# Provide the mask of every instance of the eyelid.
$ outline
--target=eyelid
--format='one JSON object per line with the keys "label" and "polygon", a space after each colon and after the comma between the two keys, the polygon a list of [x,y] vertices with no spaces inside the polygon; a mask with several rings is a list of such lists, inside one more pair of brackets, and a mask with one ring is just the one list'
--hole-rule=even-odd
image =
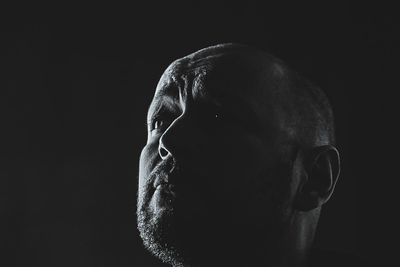
{"label": "eyelid", "polygon": [[153,125],[155,121],[160,120],[164,121],[167,125],[168,123],[168,122],[173,120],[174,117],[171,112],[162,108],[157,112],[156,112],[152,115],[147,123],[147,126],[150,131],[151,131],[154,129]]}
{"label": "eyelid", "polygon": [[154,111],[152,112],[150,117],[147,121],[147,125],[150,125],[151,127],[151,123],[153,123],[156,118],[160,117],[160,113],[161,114],[165,113],[165,107],[161,105],[159,105],[156,109],[152,110]]}
{"label": "eyelid", "polygon": [[153,130],[154,127],[153,126],[154,122],[162,117],[158,115],[160,114],[158,114],[153,116],[147,121],[147,126],[149,130]]}

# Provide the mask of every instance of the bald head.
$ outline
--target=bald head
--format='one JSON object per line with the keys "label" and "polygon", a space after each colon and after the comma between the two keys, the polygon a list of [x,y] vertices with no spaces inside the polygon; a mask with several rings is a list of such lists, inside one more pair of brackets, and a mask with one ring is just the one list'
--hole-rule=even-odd
{"label": "bald head", "polygon": [[[338,152],[332,145],[334,141],[333,117],[330,106],[323,92],[288,67],[280,60],[264,52],[247,46],[235,44],[222,44],[203,49],[173,62],[166,70],[160,79],[147,115],[148,127],[148,138],[140,159],[138,201],[138,228],[146,247],[156,256],[166,262],[179,266],[203,265],[207,266],[267,264],[274,266],[295,265],[285,260],[300,262],[311,245],[321,205],[328,200],[333,190],[338,174]],[[236,252],[244,254],[241,259],[230,259],[229,255]],[[215,264],[206,261],[211,258],[215,259]],[[252,263],[247,262],[249,258],[254,259]]]}
{"label": "bald head", "polygon": [[[223,98],[232,95],[246,99],[259,114],[275,114],[279,129],[301,147],[310,147],[331,144],[335,144],[334,124],[333,113],[328,99],[322,90],[290,68],[279,59],[263,51],[244,45],[229,43],[205,48],[175,61],[170,65],[164,73],[157,89],[162,89],[167,81],[171,79],[178,83],[184,81],[177,78],[184,74],[193,77],[192,94],[203,94],[205,88],[215,97]],[[182,82],[181,89],[185,86]]]}

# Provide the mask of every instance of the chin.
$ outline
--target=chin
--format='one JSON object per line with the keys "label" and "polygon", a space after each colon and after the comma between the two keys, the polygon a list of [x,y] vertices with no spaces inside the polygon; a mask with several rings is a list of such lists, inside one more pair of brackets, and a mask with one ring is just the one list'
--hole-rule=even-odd
{"label": "chin", "polygon": [[147,211],[138,207],[137,216],[137,224],[140,236],[146,249],[156,257],[165,263],[175,266],[181,266],[185,264],[185,259],[180,255],[184,255],[179,247],[179,242],[177,242],[177,234],[173,225],[173,213],[167,210],[163,210],[155,214],[151,214]]}
{"label": "chin", "polygon": [[[146,205],[142,206],[138,205],[137,214],[137,224],[140,235],[147,250],[162,261],[175,266],[190,266],[194,259],[202,258],[205,255],[218,248],[216,247],[212,248],[212,244],[210,244],[210,240],[220,240],[219,233],[222,231],[215,226],[215,218],[206,213],[199,216],[199,209],[191,209],[196,211],[192,213],[184,212],[180,212],[173,209],[168,209],[164,208],[156,210]],[[220,242],[215,242],[215,246],[217,243],[221,244]],[[209,252],[206,251],[209,248]]]}

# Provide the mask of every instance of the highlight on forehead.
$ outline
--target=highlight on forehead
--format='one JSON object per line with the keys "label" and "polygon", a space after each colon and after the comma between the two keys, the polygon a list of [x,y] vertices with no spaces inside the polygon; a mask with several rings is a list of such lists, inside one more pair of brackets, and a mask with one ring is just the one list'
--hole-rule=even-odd
{"label": "highlight on forehead", "polygon": [[[228,43],[205,48],[174,61],[163,74],[167,76],[180,76],[184,74],[190,74],[192,79],[212,74],[213,73],[219,75],[221,82],[225,78],[233,82],[237,82],[246,80],[255,82],[262,81],[266,82],[279,80],[285,77],[288,71],[288,67],[279,59],[264,51],[245,45]],[[270,89],[268,87],[263,90]]]}
{"label": "highlight on forehead", "polygon": [[205,92],[202,90],[204,86],[202,81],[212,67],[212,63],[205,61],[204,64],[194,65],[190,61],[179,59],[169,65],[167,69],[164,72],[157,86],[156,90],[155,95],[168,95],[181,102],[185,102],[188,97],[194,97],[203,95]]}
{"label": "highlight on forehead", "polygon": [[169,109],[172,109],[178,106],[179,106],[180,101],[179,90],[177,87],[173,86],[166,86],[164,87],[156,90],[155,94],[148,110],[148,115],[155,112],[159,107],[163,106]]}
{"label": "highlight on forehead", "polygon": [[[247,46],[234,44],[223,44],[200,50],[187,56],[177,60],[170,64],[163,74],[158,84],[152,106],[155,105],[162,96],[166,95],[173,99],[175,103],[183,102],[187,97],[196,99],[199,97],[203,100],[214,102],[219,100],[220,97],[227,98],[237,96],[247,98],[246,94],[252,95],[250,87],[257,91],[263,90],[264,87],[273,88],[266,82],[260,82],[263,80],[271,81],[271,76],[282,75],[284,67],[279,65],[278,61],[268,57],[266,53]],[[278,70],[273,70],[275,66]],[[261,53],[266,55],[259,56]]]}
{"label": "highlight on forehead", "polygon": [[175,68],[175,64],[173,63],[165,70],[160,79],[157,85],[155,93],[155,98],[160,96],[163,95],[167,95],[173,98],[180,99],[180,95],[185,97],[184,86],[185,88],[185,83],[179,75],[177,75],[177,72]]}
{"label": "highlight on forehead", "polygon": [[[280,117],[287,117],[286,121],[293,125],[302,143],[306,142],[311,143],[315,141],[315,136],[323,135],[328,136],[330,141],[334,141],[334,132],[332,111],[328,100],[321,89],[313,85],[306,79],[290,68],[284,62],[268,53],[258,49],[244,45],[229,43],[208,47],[188,55],[173,62],[165,71],[161,78],[157,87],[156,94],[168,95],[173,98],[178,99],[187,93],[189,98],[193,98],[202,94],[225,97],[232,94],[237,94],[242,97],[252,99],[256,106],[267,106],[279,111]],[[282,128],[289,129],[285,123]],[[263,100],[268,100],[265,104]]]}
{"label": "highlight on forehead", "polygon": [[[230,43],[212,46],[205,48],[176,60],[170,64],[163,74],[157,87],[156,94],[161,93],[173,96],[179,93],[185,100],[188,93],[190,97],[203,96],[207,94],[240,94],[238,95],[256,93],[260,100],[264,97],[269,95],[275,90],[284,91],[278,88],[282,79],[288,79],[288,68],[282,61],[264,51],[245,45]],[[222,92],[212,92],[214,88]]]}

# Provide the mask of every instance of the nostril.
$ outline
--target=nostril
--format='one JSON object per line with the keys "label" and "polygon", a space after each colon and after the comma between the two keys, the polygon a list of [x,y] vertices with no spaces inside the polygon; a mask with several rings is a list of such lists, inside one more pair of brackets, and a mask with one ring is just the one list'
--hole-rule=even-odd
{"label": "nostril", "polygon": [[159,153],[161,157],[162,158],[168,157],[167,156],[169,152],[165,149],[166,148],[161,147],[159,149]]}

